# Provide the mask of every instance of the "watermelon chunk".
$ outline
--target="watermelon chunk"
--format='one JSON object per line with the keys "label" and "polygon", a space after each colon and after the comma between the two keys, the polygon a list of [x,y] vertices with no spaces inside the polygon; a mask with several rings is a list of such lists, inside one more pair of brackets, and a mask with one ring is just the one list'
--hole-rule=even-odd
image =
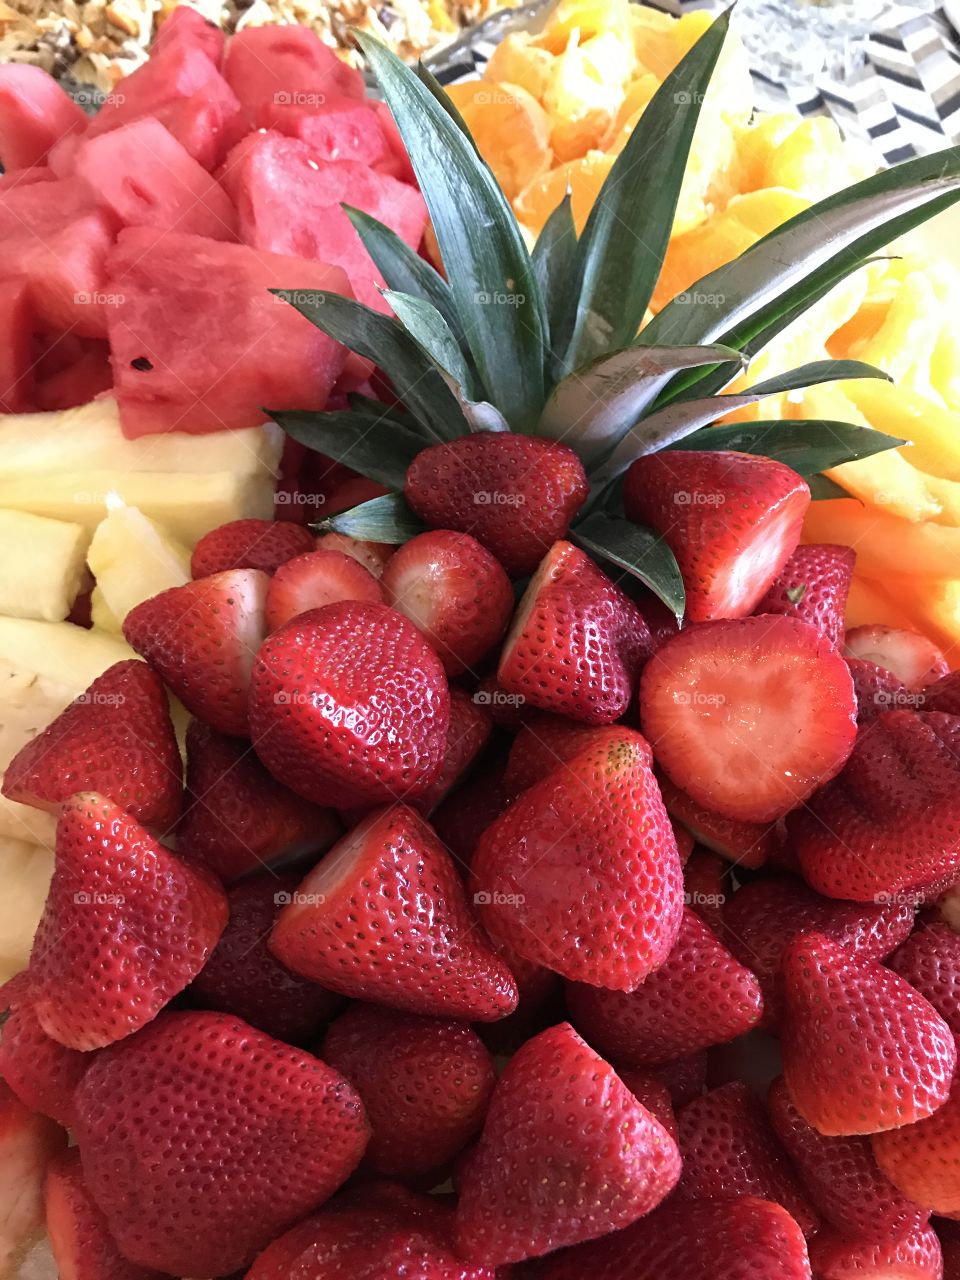
{"label": "watermelon chunk", "polygon": [[263,105],[258,116],[258,127],[275,130],[305,142],[312,150],[316,158],[326,160],[350,160],[373,166],[381,165],[392,159],[391,151],[373,103],[338,97],[312,108],[290,103],[268,103]]}
{"label": "watermelon chunk", "polygon": [[162,22],[152,42],[151,57],[171,47],[190,47],[204,51],[218,70],[222,66],[226,42],[225,33],[202,16],[198,11],[186,4],[179,4]]}
{"label": "watermelon chunk", "polygon": [[73,174],[87,181],[101,203],[108,207],[123,226],[153,226],[162,230],[185,232],[222,240],[236,238],[236,220],[232,204],[223,189],[156,118],[147,116],[97,137],[83,139],[73,159]]}
{"label": "watermelon chunk", "polygon": [[42,411],[62,410],[85,404],[112,388],[112,372],[108,342],[97,339],[74,339],[71,334],[48,340],[48,347],[37,362],[36,408]]}
{"label": "watermelon chunk", "polygon": [[245,28],[232,38],[228,46],[224,66],[224,75],[242,105],[250,125],[256,126],[260,111],[271,104],[317,108],[333,97],[343,96],[360,100],[366,96],[362,74],[342,61],[313,31],[301,26],[278,25]]}
{"label": "watermelon chunk", "polygon": [[66,135],[82,132],[87,126],[87,116],[46,71],[31,65],[7,63],[0,66],[0,161],[8,172],[42,163],[53,145]]}
{"label": "watermelon chunk", "polygon": [[344,364],[345,350],[313,326],[292,307],[271,295],[269,289],[350,291],[346,275],[338,268],[191,235],[171,233],[158,240],[150,229],[133,228],[122,231],[110,262],[110,286],[122,299],[108,314],[112,361],[123,430],[128,437],[173,430],[196,433],[258,425],[265,421],[262,406],[321,410]]}
{"label": "watermelon chunk", "polygon": [[34,405],[34,391],[32,333],[36,322],[28,282],[24,279],[0,282],[0,413],[20,413],[30,411]]}
{"label": "watermelon chunk", "polygon": [[237,209],[240,240],[259,249],[337,264],[346,271],[358,299],[384,312],[389,310],[376,288],[384,282],[339,204],[344,201],[371,214],[393,229],[411,248],[419,245],[426,223],[426,208],[420,193],[406,184],[351,161],[325,161],[316,159],[311,149],[299,141],[271,131],[247,135],[230,155],[221,178]]}

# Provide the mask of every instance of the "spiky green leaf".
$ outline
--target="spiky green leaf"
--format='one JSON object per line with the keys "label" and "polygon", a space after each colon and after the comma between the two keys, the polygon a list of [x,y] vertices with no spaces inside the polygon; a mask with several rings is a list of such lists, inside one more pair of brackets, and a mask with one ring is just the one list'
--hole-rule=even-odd
{"label": "spiky green leaf", "polygon": [[577,250],[577,235],[572,213],[572,197],[569,191],[546,221],[535,244],[532,255],[532,262],[540,287],[548,323],[549,363],[552,368],[560,364],[560,355],[569,345],[575,309],[576,298],[574,285]]}
{"label": "spiky green leaf", "polygon": [[312,526],[316,532],[339,532],[358,539],[376,541],[398,545],[425,531],[425,527],[412,512],[400,493],[392,493],[371,500],[349,510],[327,518]]}
{"label": "spiky green leaf", "polygon": [[461,112],[439,81],[422,61],[418,60],[415,68],[417,77],[433,97],[440,107],[454,123],[475,150],[478,157],[482,162],[482,157],[479,149]]}
{"label": "spiky green leaf", "polygon": [[806,478],[847,462],[855,461],[904,445],[906,441],[869,428],[840,421],[787,419],[755,421],[714,427],[698,431],[672,446],[673,448],[703,450],[730,450],[770,457],[789,466]]}
{"label": "spiky green leaf", "polygon": [[392,290],[386,290],[384,296],[399,320],[421,348],[434,362],[442,373],[448,373],[468,397],[477,395],[472,374],[455,337],[440,311],[428,301],[413,295]]}
{"label": "spiky green leaf", "polygon": [[819,474],[807,478],[812,501],[829,500],[840,498],[848,498],[852,496],[838,484],[827,476]]}
{"label": "spiky green leaf", "polygon": [[685,610],[685,593],[683,581],[674,554],[661,537],[652,530],[632,523],[620,517],[596,511],[572,528],[571,537],[594,555],[608,560],[645,583],[680,620]]}
{"label": "spiky green leaf", "polygon": [[295,440],[388,487],[402,489],[408,467],[424,446],[423,440],[401,424],[356,413],[343,411],[319,412],[268,410],[269,415]]}
{"label": "spiky green leaf", "polygon": [[890,375],[872,364],[855,360],[833,360],[827,359],[808,363],[752,385],[749,389],[755,396],[762,397],[784,393],[834,381],[873,379],[892,382]]}

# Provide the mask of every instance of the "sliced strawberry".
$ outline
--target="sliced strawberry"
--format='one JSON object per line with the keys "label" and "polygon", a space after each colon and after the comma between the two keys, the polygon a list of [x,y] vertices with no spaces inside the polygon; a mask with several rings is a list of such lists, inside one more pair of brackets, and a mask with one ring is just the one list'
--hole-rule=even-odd
{"label": "sliced strawberry", "polygon": [[570,447],[547,438],[521,434],[480,432],[422,450],[407,471],[404,495],[411,508],[429,527],[468,533],[493,553],[512,577],[531,573],[556,540],[564,537],[573,518],[588,495],[589,486],[582,462]]}
{"label": "sliced strawberry", "polygon": [[475,923],[457,869],[429,825],[411,809],[399,805],[374,812],[332,849],[304,881],[272,931],[270,946],[277,958],[295,972],[343,994],[414,1013],[467,1020],[494,1021],[514,1009],[518,996],[512,974],[486,943]]}
{"label": "sliced strawberry", "polygon": [[833,1136],[869,1134],[914,1123],[941,1107],[949,1093],[957,1056],[952,1033],[935,1008],[901,978],[875,961],[860,957],[822,934],[808,931],[791,940],[782,957],[784,1008],[782,1032],[783,1072],[789,1094],[801,1116],[822,1134]]}
{"label": "sliced strawberry", "polygon": [[428,815],[439,805],[478,758],[489,740],[493,730],[493,723],[485,708],[460,689],[452,688],[450,692],[450,711],[445,754],[440,772],[432,784],[415,799],[413,807]]}
{"label": "sliced strawberry", "polygon": [[679,1108],[702,1093],[706,1084],[708,1057],[706,1051],[700,1051],[648,1069],[650,1073],[663,1082],[669,1091],[675,1108]]}
{"label": "sliced strawberry", "polygon": [[628,519],[655,528],[675,554],[686,590],[686,616],[693,623],[743,617],[753,611],[780,575],[798,545],[803,519],[811,499],[807,483],[787,466],[764,457],[723,451],[669,450],[639,458],[628,471],[624,483],[624,508]]}
{"label": "sliced strawberry", "polygon": [[227,900],[218,883],[204,869],[192,867],[162,847],[144,828],[112,802],[94,793],[80,793],[65,804],[57,826],[55,871],[34,943],[29,965],[29,997],[42,1030],[68,1048],[88,1051],[127,1036],[149,1021],[196,976],[213,949],[227,922]]}
{"label": "sliced strawberry", "polygon": [[336,1020],[327,1031],[320,1049],[323,1059],[352,1082],[364,1103],[373,1132],[366,1154],[366,1165],[382,1174],[414,1175],[441,1168],[454,1158],[481,1129],[496,1077],[493,1061],[476,1032],[462,1023],[423,1018],[358,1003]]}
{"label": "sliced strawberry", "polygon": [[873,1154],[870,1138],[860,1136],[838,1137],[822,1135],[804,1120],[790,1098],[782,1076],[771,1085],[768,1106],[773,1127],[801,1176],[806,1190],[825,1222],[837,1231],[871,1240],[897,1240],[928,1223],[930,1212],[902,1194],[879,1168]]}
{"label": "sliced strawberry", "polygon": [[904,1195],[935,1212],[950,1215],[960,1214],[960,1088],[955,1084],[946,1103],[930,1115],[896,1129],[874,1134],[871,1140],[875,1156],[882,1171]]}
{"label": "sliced strawberry", "polygon": [[251,683],[250,706],[251,735],[259,757],[276,778],[315,803],[349,809],[416,797],[432,784],[441,770],[449,721],[449,690],[440,660],[412,623],[384,605],[343,600],[303,615],[268,637],[259,652]]}
{"label": "sliced strawberry", "polygon": [[698,843],[719,854],[730,863],[748,868],[757,868],[765,864],[772,855],[780,841],[774,824],[745,822],[711,812],[663,776],[659,780],[665,805],[672,818],[683,825]]}
{"label": "sliced strawberry", "polygon": [[128,643],[149,662],[191,713],[221,732],[239,736],[248,736],[247,703],[251,669],[265,633],[264,606],[270,579],[262,570],[243,569],[224,572],[167,590],[135,607],[125,618],[123,630]]}
{"label": "sliced strawberry", "polygon": [[960,672],[951,672],[926,687],[923,691],[923,709],[930,711],[937,711],[953,715],[960,715]]}
{"label": "sliced strawberry", "polygon": [[684,903],[699,916],[718,939],[723,940],[724,936],[722,909],[733,890],[729,874],[730,865],[725,859],[705,848],[695,848],[684,867]]}
{"label": "sliced strawberry", "polygon": [[632,990],[665,961],[678,935],[682,905],[682,875],[675,839],[650,767],[649,745],[633,730],[612,726],[576,756],[520,795],[482,836],[471,865],[471,891],[488,933],[520,954],[569,978],[619,990]]}
{"label": "sliced strawberry", "polygon": [[927,999],[946,1021],[955,1036],[960,1036],[960,936],[948,924],[933,922],[921,927],[903,943],[889,961],[889,966]]}
{"label": "sliced strawberry", "polygon": [[685,906],[678,940],[663,964],[632,991],[612,991],[580,983],[568,984],[567,1001],[571,1020],[584,1037],[611,1061],[631,1067],[654,1065],[733,1039],[758,1025],[762,1011],[762,995],[756,978],[717,939],[696,912]]}
{"label": "sliced strawberry", "polygon": [[90,1196],[84,1181],[79,1150],[75,1147],[56,1155],[48,1168],[45,1185],[46,1226],[53,1256],[57,1264],[60,1280],[163,1280],[161,1273],[134,1264],[124,1258],[109,1231],[106,1220]]}
{"label": "sliced strawberry", "polygon": [[822,1232],[810,1245],[811,1264],[818,1280],[861,1280],[865,1277],[874,1277],[881,1280],[943,1280],[945,1274],[941,1246],[936,1233],[930,1226],[914,1228],[907,1236],[892,1242],[873,1242],[869,1240],[851,1240],[849,1235],[837,1230]]}
{"label": "sliced strawberry", "polygon": [[44,1219],[43,1192],[46,1170],[51,1159],[66,1146],[66,1133],[51,1120],[26,1108],[4,1082],[0,1079],[0,1265],[11,1276],[19,1273],[18,1264],[41,1231]]}
{"label": "sliced strawberry", "polygon": [[795,876],[779,875],[756,880],[741,887],[723,906],[724,939],[733,953],[757,975],[764,993],[765,1024],[775,1026],[780,1016],[781,996],[777,980],[784,948],[803,931],[819,932],[863,958],[884,961],[911,933],[916,909],[910,902],[850,903],[821,897]]}
{"label": "sliced strawberry", "polygon": [[387,602],[415,624],[435,648],[449,676],[474,669],[504,635],[516,604],[509,577],[494,556],[472,536],[440,529],[416,536],[395,552],[385,568],[382,580]]}
{"label": "sliced strawberry", "polygon": [[295,875],[273,873],[269,875],[247,877],[228,892],[229,921],[217,945],[189,990],[194,1003],[200,1007],[233,1014],[274,1038],[295,1044],[307,1043],[342,1005],[341,998],[315,983],[304,980],[286,969],[271,953],[267,944],[270,932],[284,907],[291,902],[300,878]]}
{"label": "sliced strawberry", "polygon": [[797,547],[785,564],[776,580],[760,601],[755,611],[760,614],[783,614],[814,626],[836,647],[843,641],[846,605],[855,565],[855,553],[850,547],[826,544],[810,544]]}
{"label": "sliced strawberry", "polygon": [[357,539],[334,531],[318,536],[315,541],[316,550],[336,550],[351,556],[359,562],[377,579],[382,578],[384,568],[396,549],[393,544],[382,543]]}
{"label": "sliced strawberry", "polygon": [[313,804],[281,785],[263,766],[247,742],[218,733],[195,719],[187,729],[187,793],[184,811],[178,827],[178,851],[185,857],[205,864],[227,883],[264,868],[300,863],[305,857],[310,864],[342,835],[343,827],[333,812]]}
{"label": "sliced strawberry", "polygon": [[861,732],[852,755],[842,773],[788,820],[788,834],[805,878],[819,893],[867,902],[917,902],[952,883],[960,873],[960,718],[942,714],[899,710],[884,713]]}
{"label": "sliced strawberry", "polygon": [[6,767],[2,790],[7,799],[56,812],[62,802],[78,791],[95,790],[107,796],[142,822],[165,830],[174,823],[179,812],[182,789],[182,765],[166,697],[160,678],[143,662],[132,660],[115,664],[104,673],[38,736],[22,748]]}
{"label": "sliced strawberry", "polygon": [[87,1184],[123,1254],[133,1262],[177,1275],[221,1276],[245,1267],[280,1232],[325,1201],[358,1165],[370,1133],[360,1099],[344,1078],[313,1056],[275,1041],[229,1015],[203,1012],[167,1013],[135,1036],[100,1053],[76,1093],[76,1132]]}
{"label": "sliced strawberry", "polygon": [[232,521],[210,531],[197,542],[191,557],[192,578],[197,579],[236,569],[259,569],[271,575],[283,564],[294,557],[314,550],[314,539],[308,529],[296,524],[249,518]]}
{"label": "sliced strawberry", "polygon": [[620,1067],[617,1072],[620,1078],[633,1095],[660,1123],[676,1142],[678,1135],[677,1121],[670,1092],[664,1083],[652,1074],[636,1069]]}
{"label": "sliced strawberry", "polygon": [[76,1088],[93,1059],[92,1055],[66,1048],[43,1031],[31,1006],[26,1004],[12,1008],[4,1023],[0,1045],[0,1076],[26,1107],[52,1119],[65,1127],[71,1127],[73,1122],[73,1096]]}
{"label": "sliced strawberry", "polygon": [[858,723],[863,724],[874,719],[883,712],[898,708],[915,708],[925,706],[925,694],[910,693],[897,675],[875,663],[857,658],[847,657],[847,665],[852,677],[857,701],[857,713]]}
{"label": "sliced strawberry", "polygon": [[635,1098],[607,1064],[585,1045],[569,1024],[559,1024],[527,1042],[511,1060],[496,1086],[479,1143],[463,1169],[456,1225],[457,1250],[465,1259],[495,1265],[524,1260],[622,1228],[651,1210],[673,1189],[680,1172],[679,1154],[669,1133]]}
{"label": "sliced strawberry", "polygon": [[870,662],[893,673],[913,692],[922,690],[944,677],[950,670],[948,661],[940,649],[920,633],[878,625],[861,625],[846,632],[844,651],[848,657]]}
{"label": "sliced strawberry", "polygon": [[808,625],[790,618],[768,615],[688,627],[657,651],[644,668],[640,692],[641,722],[659,763],[671,780],[705,808],[741,822],[767,823],[789,812],[840,771],[853,747],[856,734],[856,707],[851,677],[844,661],[825,638]]}
{"label": "sliced strawberry", "polygon": [[355,558],[339,551],[326,549],[311,551],[288,560],[274,573],[266,597],[266,619],[268,632],[274,632],[292,619],[312,610],[344,600],[383,603],[384,593],[377,579]]}
{"label": "sliced strawberry", "polygon": [[518,607],[502,651],[497,677],[501,689],[522,697],[528,705],[587,723],[602,724],[616,720],[627,710],[642,663],[651,650],[651,639],[639,610],[584,552],[566,542],[558,542],[551,548],[534,575]]}
{"label": "sliced strawberry", "polygon": [[443,801],[430,815],[432,825],[462,872],[468,869],[481,836],[506,807],[510,799],[505,785],[502,766],[494,766],[483,771],[471,779]]}
{"label": "sliced strawberry", "polygon": [[819,1227],[819,1216],[796,1176],[789,1159],[772,1128],[761,1103],[743,1082],[735,1081],[715,1089],[683,1107],[678,1114],[679,1140],[684,1169],[676,1192],[680,1198],[698,1200],[733,1194],[754,1196],[779,1203],[790,1213],[807,1237]]}

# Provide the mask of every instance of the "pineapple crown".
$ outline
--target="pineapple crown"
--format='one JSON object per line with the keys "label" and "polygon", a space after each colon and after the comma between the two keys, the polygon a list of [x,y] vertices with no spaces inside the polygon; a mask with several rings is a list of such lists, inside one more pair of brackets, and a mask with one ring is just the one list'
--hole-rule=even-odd
{"label": "pineapple crown", "polygon": [[906,443],[864,426],[825,420],[767,420],[716,427],[709,425],[738,408],[778,394],[837,379],[887,377],[876,367],[852,360],[821,360],[783,373],[735,395],[723,392],[765,345],[894,240],[960,199],[960,147],[901,163],[813,205],[668,303],[641,329],[665,256],[697,120],[729,27],[729,11],[718,18],[664,80],[613,165],[578,237],[568,194],[551,215],[530,252],[507,200],[450,98],[425,67],[409,68],[374,37],[355,33],[399,128],[428,208],[445,269],[442,276],[381,222],[350,206],[343,207],[383,278],[393,317],[334,293],[276,291],[321,330],[380,367],[391,380],[402,409],[353,394],[348,412],[267,411],[288,434],[395,491],[322,523],[354,537],[400,543],[423,529],[401,497],[406,469],[420,450],[474,431],[523,431],[562,441],[577,452],[588,471],[592,493],[569,536],[641,580],[680,616],[684,607],[683,583],[673,554],[658,535],[624,519],[618,482],[635,458],[664,448],[737,450],[781,459],[809,481],[814,497],[846,496],[822,471]]}

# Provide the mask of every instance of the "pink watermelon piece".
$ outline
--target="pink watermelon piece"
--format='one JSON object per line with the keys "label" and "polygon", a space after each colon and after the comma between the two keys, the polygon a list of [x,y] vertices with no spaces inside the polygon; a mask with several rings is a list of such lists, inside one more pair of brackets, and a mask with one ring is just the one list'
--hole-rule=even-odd
{"label": "pink watermelon piece", "polygon": [[[81,339],[69,345],[70,357],[38,379],[35,394],[36,408],[43,411],[61,410],[88,403],[99,395],[109,391],[112,386],[112,372],[108,342],[97,339]],[[44,362],[38,362],[38,376]],[[55,349],[49,355],[55,355]]]}
{"label": "pink watermelon piece", "polygon": [[298,140],[270,131],[250,134],[230,153],[221,178],[237,209],[240,240],[257,248],[336,264],[346,271],[357,299],[386,313],[389,309],[376,288],[384,283],[340,205],[343,201],[365,211],[390,227],[411,247],[419,246],[427,220],[426,207],[420,193],[406,184],[352,161],[325,161],[316,159],[310,148]]}
{"label": "pink watermelon piece", "polygon": [[154,226],[164,232],[175,231],[201,235],[220,240],[237,238],[234,208],[224,190],[156,118],[147,116],[102,135],[82,140],[73,158],[73,174],[87,181],[100,202],[111,210],[122,226]]}
{"label": "pink watermelon piece", "polygon": [[375,109],[389,152],[388,158],[377,166],[380,170],[415,186],[418,182],[398,128],[387,103],[376,101],[371,104]]}
{"label": "pink watermelon piece", "polygon": [[332,99],[314,108],[270,102],[262,107],[257,120],[258,127],[275,130],[305,142],[319,160],[351,160],[371,166],[381,165],[391,160],[391,151],[383,132],[374,103],[341,97]]}
{"label": "pink watermelon piece", "polygon": [[53,145],[64,136],[86,130],[87,116],[46,71],[31,65],[7,63],[0,66],[0,162],[8,172],[42,163]]}
{"label": "pink watermelon piece", "polygon": [[0,281],[0,412],[9,413],[27,412],[33,408],[35,390],[33,368],[32,336],[36,321],[28,280]]}
{"label": "pink watermelon piece", "polygon": [[250,125],[256,125],[261,111],[271,105],[315,108],[336,97],[347,97],[361,100],[366,96],[362,74],[342,61],[313,31],[301,26],[278,25],[245,28],[232,38],[228,46],[224,66],[224,75],[242,105]]}
{"label": "pink watermelon piece", "polygon": [[110,287],[122,300],[108,314],[113,370],[124,432],[131,437],[176,429],[195,433],[257,425],[264,421],[263,407],[322,409],[344,363],[345,351],[290,306],[270,294],[269,289],[349,291],[347,276],[336,267],[191,235],[171,233],[158,240],[150,229],[133,228],[122,231],[110,262]]}
{"label": "pink watermelon piece", "polygon": [[162,22],[152,42],[151,57],[172,47],[196,48],[204,52],[219,70],[222,66],[226,42],[225,33],[202,16],[199,12],[188,5],[180,4]]}

